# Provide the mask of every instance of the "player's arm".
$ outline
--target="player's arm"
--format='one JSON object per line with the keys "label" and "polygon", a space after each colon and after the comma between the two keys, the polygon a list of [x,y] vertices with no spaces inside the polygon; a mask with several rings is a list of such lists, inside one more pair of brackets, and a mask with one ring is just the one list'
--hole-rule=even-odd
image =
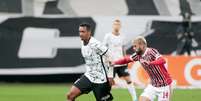
{"label": "player's arm", "polygon": [[112,62],[112,65],[119,65],[126,64],[133,61],[133,60],[130,55],[126,55],[128,56],[123,56],[125,57],[121,58],[118,60]]}
{"label": "player's arm", "polygon": [[111,62],[111,54],[109,48],[106,53],[103,55],[104,57],[105,62],[108,68],[108,70],[107,74],[109,82],[111,86],[114,85],[114,79],[113,81],[114,76],[113,78],[114,74],[113,76],[114,70],[111,66],[110,64]]}
{"label": "player's arm", "polygon": [[158,51],[159,50],[153,49],[152,50],[154,54],[150,54],[154,56],[152,57],[155,57],[154,61],[150,61],[150,63],[148,64],[153,65],[159,65],[167,63],[166,62],[164,58],[162,56]]}
{"label": "player's arm", "polygon": [[125,45],[122,46],[123,56],[126,56],[126,50]]}
{"label": "player's arm", "polygon": [[122,46],[123,56],[126,56],[126,38],[123,36],[122,35],[123,45]]}
{"label": "player's arm", "polygon": [[155,60],[150,62],[149,64],[152,65],[158,65],[165,64],[166,63],[165,59],[161,56],[162,57],[159,57]]}
{"label": "player's arm", "polygon": [[167,63],[166,62],[164,58],[162,56],[156,49],[151,49],[154,51],[151,53],[155,53],[153,54],[149,54],[153,56],[151,57],[155,57],[156,58],[152,61],[149,61],[149,62],[145,60],[143,61],[147,64],[152,65],[159,65]]}
{"label": "player's arm", "polygon": [[94,45],[94,49],[97,53],[98,54],[103,58],[104,62],[104,64],[106,64],[109,68],[108,69],[108,73],[107,71],[108,78],[113,78],[113,68],[110,68],[111,56],[110,50],[103,44],[98,42],[95,44]]}
{"label": "player's arm", "polygon": [[106,53],[104,55],[104,59],[106,64],[109,68],[108,69],[108,76],[109,78],[113,78],[113,68],[110,66],[111,62],[111,54],[109,48]]}
{"label": "player's arm", "polygon": [[131,55],[127,55],[122,58],[121,58],[118,60],[112,62],[112,65],[120,65],[129,63],[135,61],[139,61],[139,55],[136,54],[138,53],[134,53]]}

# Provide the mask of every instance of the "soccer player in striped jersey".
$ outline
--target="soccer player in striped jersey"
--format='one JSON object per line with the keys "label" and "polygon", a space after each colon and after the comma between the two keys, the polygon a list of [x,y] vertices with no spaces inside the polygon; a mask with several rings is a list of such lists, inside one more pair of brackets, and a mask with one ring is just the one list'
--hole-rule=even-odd
{"label": "soccer player in striped jersey", "polygon": [[158,101],[170,101],[171,91],[171,86],[172,80],[166,68],[166,62],[165,60],[157,50],[153,48],[147,47],[147,43],[144,37],[140,36],[137,36],[133,41],[133,48],[135,52],[130,56],[126,56],[118,60],[112,62],[112,65],[123,64],[125,64],[134,61],[139,61],[145,70],[148,74],[151,80],[151,83],[146,87],[144,91],[141,95],[139,99],[139,101],[148,101],[152,100],[155,96],[158,96]]}
{"label": "soccer player in striped jersey", "polygon": [[[124,47],[125,43],[125,39],[123,35],[120,33],[121,25],[121,21],[119,19],[115,19],[113,22],[112,28],[113,28],[111,33],[107,33],[104,38],[103,43],[104,44],[110,49],[111,59],[111,61],[114,61],[122,57],[126,54]],[[128,69],[127,64],[122,64],[124,65],[115,65],[115,67],[120,67],[118,68],[114,68],[114,78],[116,73],[117,74],[119,78],[125,80],[127,85],[122,85],[128,88],[128,90],[132,97],[133,101],[137,101],[136,91],[135,90],[134,85],[130,77],[130,75]],[[115,84],[120,85],[121,83],[121,82],[116,80],[115,83]]]}

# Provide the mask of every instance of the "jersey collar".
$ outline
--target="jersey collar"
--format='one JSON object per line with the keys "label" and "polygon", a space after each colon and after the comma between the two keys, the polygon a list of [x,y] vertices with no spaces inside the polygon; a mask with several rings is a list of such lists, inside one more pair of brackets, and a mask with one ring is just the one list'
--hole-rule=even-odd
{"label": "jersey collar", "polygon": [[145,51],[142,55],[142,57],[146,56],[144,55],[147,54],[148,49],[147,47]]}

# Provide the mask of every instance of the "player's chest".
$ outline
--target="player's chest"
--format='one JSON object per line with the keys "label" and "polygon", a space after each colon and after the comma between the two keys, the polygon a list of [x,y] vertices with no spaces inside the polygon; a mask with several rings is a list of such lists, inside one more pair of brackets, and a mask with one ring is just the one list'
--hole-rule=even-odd
{"label": "player's chest", "polygon": [[83,47],[82,47],[81,51],[82,55],[86,61],[93,61],[97,60],[99,56],[94,49],[87,46]]}
{"label": "player's chest", "polygon": [[147,54],[143,56],[140,56],[139,59],[140,63],[142,61],[140,60],[153,61],[154,61],[154,57],[150,56],[152,55]]}
{"label": "player's chest", "polygon": [[83,46],[81,50],[82,56],[85,57],[89,57],[93,55],[94,54],[92,49],[91,48],[87,46]]}
{"label": "player's chest", "polygon": [[123,45],[123,41],[122,38],[117,38],[111,37],[109,42],[110,44],[110,45],[114,46],[118,46]]}

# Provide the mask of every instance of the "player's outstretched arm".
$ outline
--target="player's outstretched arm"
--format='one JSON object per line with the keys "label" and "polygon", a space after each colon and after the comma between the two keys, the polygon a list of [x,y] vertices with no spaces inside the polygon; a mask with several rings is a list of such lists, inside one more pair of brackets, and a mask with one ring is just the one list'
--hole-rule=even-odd
{"label": "player's outstretched arm", "polygon": [[118,60],[112,62],[112,65],[119,65],[126,64],[133,61],[129,55],[125,56],[122,58]]}

